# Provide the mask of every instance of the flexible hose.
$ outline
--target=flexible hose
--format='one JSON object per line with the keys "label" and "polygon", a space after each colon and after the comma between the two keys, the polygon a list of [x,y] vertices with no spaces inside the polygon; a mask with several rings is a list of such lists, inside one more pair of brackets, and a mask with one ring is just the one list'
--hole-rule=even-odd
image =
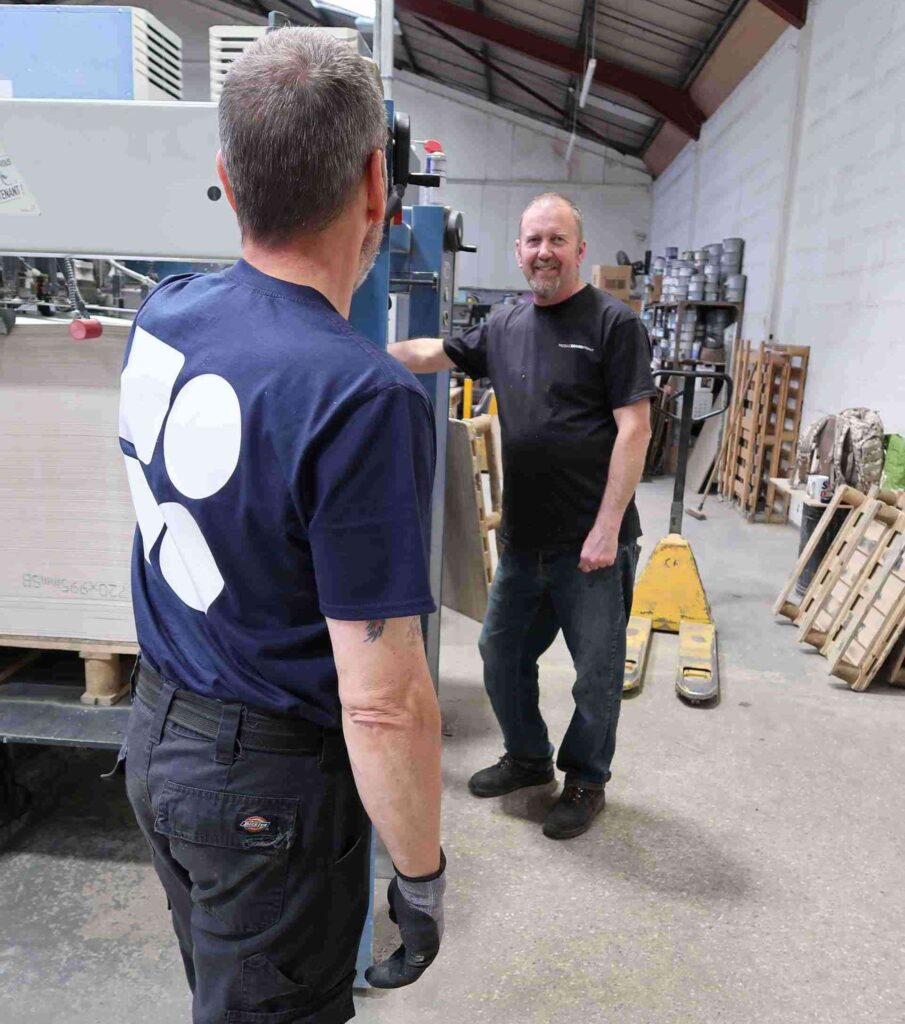
{"label": "flexible hose", "polygon": [[73,309],[77,310],[80,316],[87,319],[90,315],[83,298],[79,290],[76,278],[74,264],[71,257],[64,257],[62,262],[67,289],[69,299]]}

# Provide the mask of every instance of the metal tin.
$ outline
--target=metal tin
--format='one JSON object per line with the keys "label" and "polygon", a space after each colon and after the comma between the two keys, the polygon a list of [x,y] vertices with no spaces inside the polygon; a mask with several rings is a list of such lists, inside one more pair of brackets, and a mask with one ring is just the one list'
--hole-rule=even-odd
{"label": "metal tin", "polygon": [[725,238],[722,242],[722,249],[724,254],[728,252],[734,252],[741,253],[744,248],[744,238],[734,237],[732,238]]}

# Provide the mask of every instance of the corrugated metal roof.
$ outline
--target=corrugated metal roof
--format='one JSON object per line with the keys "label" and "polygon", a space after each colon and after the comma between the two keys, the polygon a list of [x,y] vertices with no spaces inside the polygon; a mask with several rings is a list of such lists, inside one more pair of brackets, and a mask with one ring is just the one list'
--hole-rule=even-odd
{"label": "corrugated metal roof", "polygon": [[[397,0],[396,14],[402,33],[396,40],[395,58],[397,66],[565,129],[575,128],[577,134],[640,156],[663,121],[663,106],[656,110],[641,99],[595,79],[585,108],[577,110],[583,68],[589,55],[644,77],[651,87],[637,92],[656,105],[656,89],[684,90],[747,0],[459,0],[452,9],[467,16],[469,31],[450,25],[448,1],[419,0],[419,14],[405,8],[405,0]],[[295,21],[350,26],[355,19],[314,5],[308,0],[277,0]],[[521,47],[516,33],[509,45],[509,29],[526,31],[567,49],[575,71],[551,65],[544,52],[531,54]],[[494,41],[483,36],[472,15],[481,15],[495,23]],[[259,0],[227,0],[236,6],[260,16]],[[614,76],[601,76],[612,84]]]}
{"label": "corrugated metal roof", "polygon": [[[684,88],[691,73],[739,11],[742,0],[592,0],[463,0],[462,7],[577,50],[613,63],[673,87]],[[582,78],[515,49],[416,15],[400,7],[396,13],[409,47],[398,46],[398,59],[417,72],[421,66],[438,80],[473,93],[479,90],[485,99],[567,129],[571,128]],[[662,122],[662,116],[641,100],[594,81],[586,107],[576,113],[576,134],[599,141],[605,139],[622,151],[639,156]],[[460,48],[467,47],[492,63],[489,68]],[[502,71],[522,82],[523,86],[503,77]],[[457,39],[458,49],[440,35]],[[530,91],[540,92],[546,102],[539,101]],[[563,113],[558,117],[550,102]]]}

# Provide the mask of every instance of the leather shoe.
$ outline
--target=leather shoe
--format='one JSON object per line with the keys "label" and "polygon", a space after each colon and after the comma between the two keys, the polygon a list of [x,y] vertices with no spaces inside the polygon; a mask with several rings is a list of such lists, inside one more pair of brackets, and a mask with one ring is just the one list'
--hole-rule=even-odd
{"label": "leather shoe", "polygon": [[589,829],[596,815],[605,808],[605,794],[603,789],[588,789],[573,785],[567,785],[557,802],[547,815],[543,825],[543,834],[552,839],[566,839],[576,837]]}

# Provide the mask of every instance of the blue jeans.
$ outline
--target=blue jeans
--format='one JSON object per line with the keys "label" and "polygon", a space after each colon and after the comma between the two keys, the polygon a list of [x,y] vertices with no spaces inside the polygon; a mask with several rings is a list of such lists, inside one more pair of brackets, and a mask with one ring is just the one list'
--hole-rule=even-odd
{"label": "blue jeans", "polygon": [[638,545],[620,545],[614,565],[588,574],[578,569],[579,551],[551,553],[504,550],[496,572],[479,644],[484,663],[485,686],[502,731],[506,752],[520,760],[550,761],[554,752],[539,706],[538,661],[562,629],[577,674],[572,693],[576,708],[558,754],[557,768],[566,774],[566,784],[602,789],[610,775],[610,765],[614,755],[623,684],[627,622],[631,609]]}

